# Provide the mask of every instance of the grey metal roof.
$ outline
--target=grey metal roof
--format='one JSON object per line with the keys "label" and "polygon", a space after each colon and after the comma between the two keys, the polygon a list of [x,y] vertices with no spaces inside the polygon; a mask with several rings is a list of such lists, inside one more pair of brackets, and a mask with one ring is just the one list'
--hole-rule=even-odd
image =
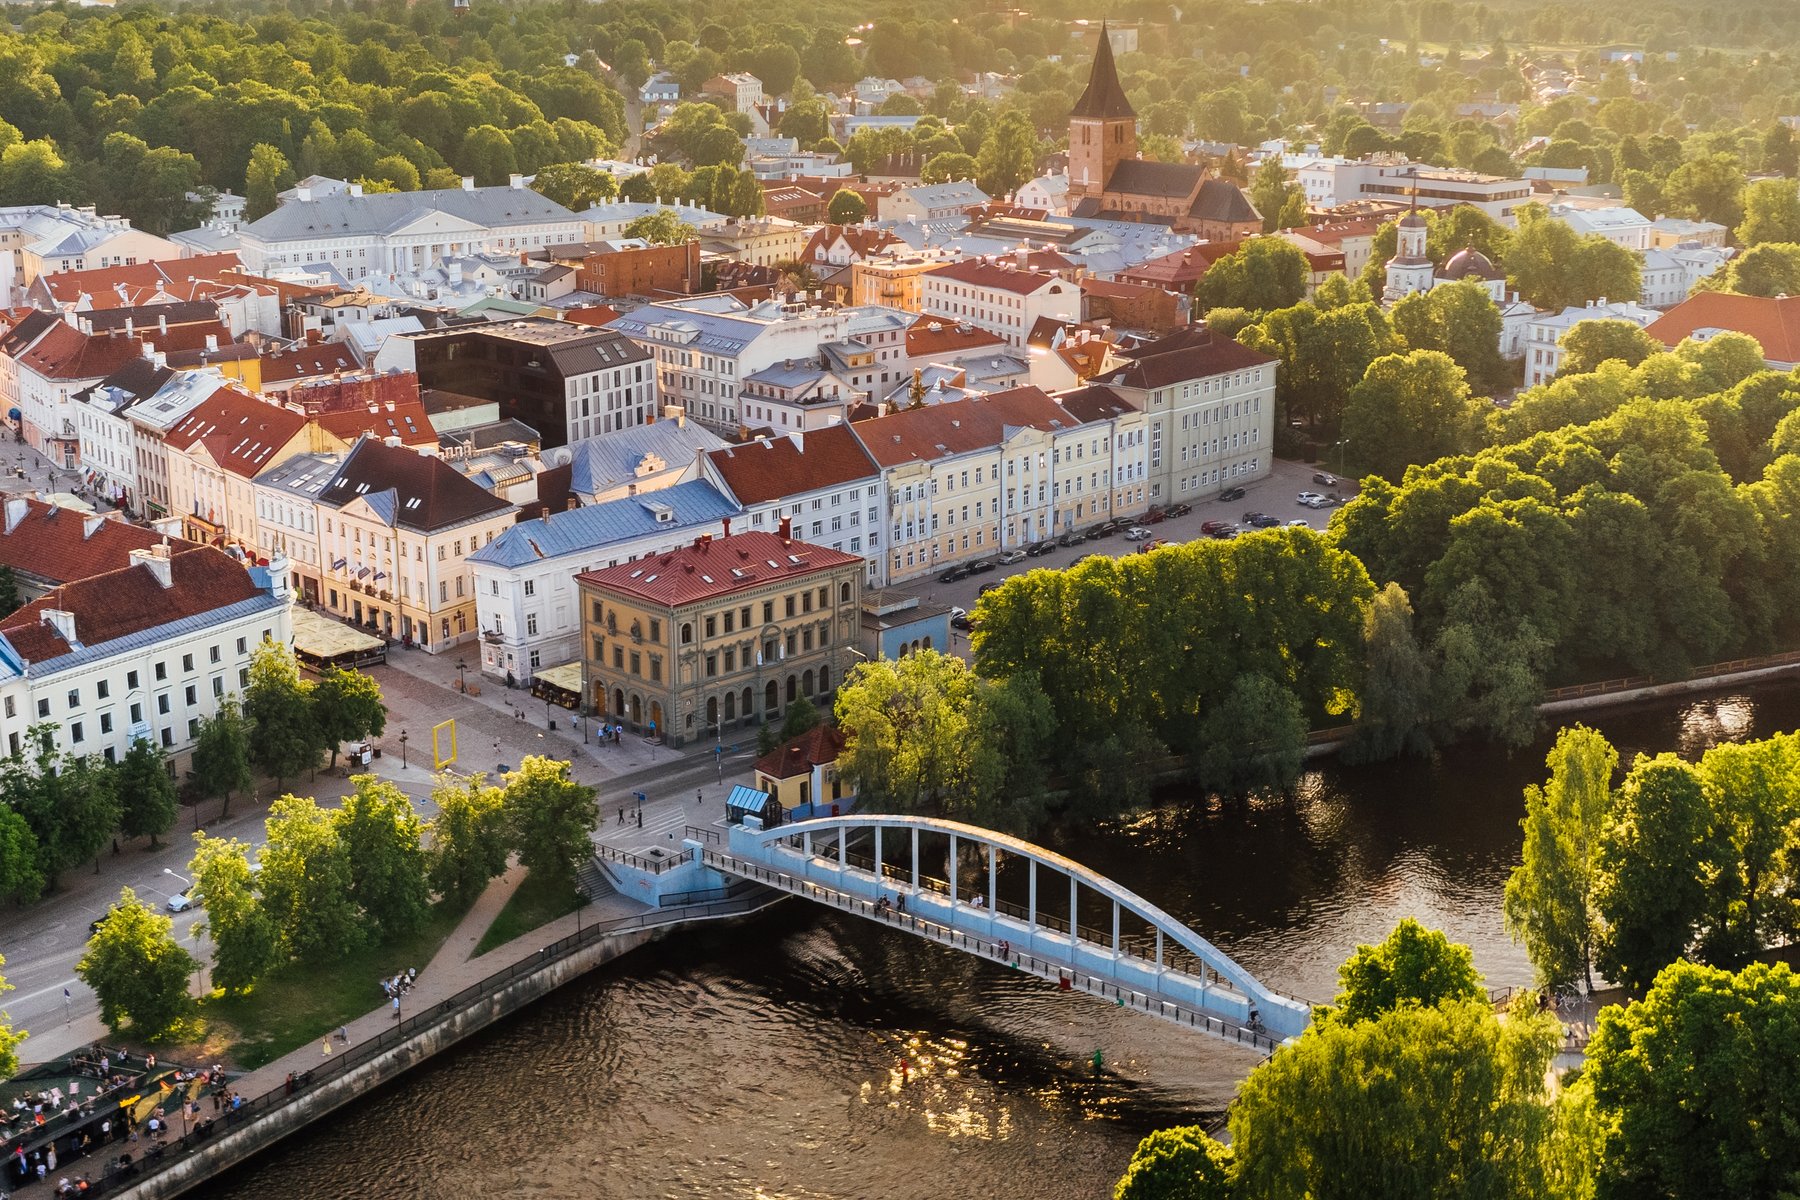
{"label": "grey metal roof", "polygon": [[728,443],[714,433],[691,421],[661,420],[580,440],[567,447],[571,453],[571,492],[583,495],[598,494],[637,478],[637,468],[647,455],[654,455],[670,467],[683,467],[693,462],[700,453],[724,448]]}
{"label": "grey metal roof", "polygon": [[209,611],[133,632],[98,644],[74,646],[68,653],[48,659],[29,662],[21,673],[37,678],[84,666],[123,654],[141,651],[178,638],[215,629],[234,620],[261,612],[275,613],[289,605],[289,601],[265,592]]}
{"label": "grey metal roof", "polygon": [[316,500],[323,487],[335,474],[342,461],[342,454],[310,452],[296,455],[256,476],[254,481],[256,485],[280,489],[306,501]]}
{"label": "grey metal roof", "polygon": [[[713,523],[738,515],[741,510],[709,482],[691,481],[640,495],[517,523],[468,558],[469,563],[516,569],[546,559],[575,555],[590,555],[608,545],[651,534],[668,533]],[[658,520],[660,511],[670,513],[670,520]]]}
{"label": "grey metal roof", "polygon": [[292,200],[244,227],[244,233],[266,242],[334,237],[373,236],[389,233],[435,211],[485,228],[575,222],[580,219],[567,208],[527,188],[504,187],[462,188],[355,196],[343,194],[305,201]]}

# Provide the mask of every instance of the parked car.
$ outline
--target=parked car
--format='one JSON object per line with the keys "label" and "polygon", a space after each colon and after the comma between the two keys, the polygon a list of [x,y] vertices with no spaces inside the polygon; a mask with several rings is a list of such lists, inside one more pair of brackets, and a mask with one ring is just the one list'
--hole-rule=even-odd
{"label": "parked car", "polygon": [[1110,535],[1115,532],[1109,522],[1100,522],[1090,526],[1082,533],[1087,540],[1096,540]]}
{"label": "parked car", "polygon": [[1056,539],[1056,545],[1066,548],[1079,545],[1088,540],[1084,534],[1071,531],[1062,535]]}
{"label": "parked car", "polygon": [[937,578],[939,582],[947,584],[957,582],[965,578],[971,573],[969,565],[963,564],[949,568]]}
{"label": "parked car", "polygon": [[1207,535],[1216,540],[1229,540],[1238,536],[1241,531],[1234,525],[1226,525],[1225,527]]}
{"label": "parked car", "polygon": [[1295,518],[1286,522],[1286,527],[1311,529],[1309,522],[1303,518]]}
{"label": "parked car", "polygon": [[1339,482],[1338,478],[1329,473],[1323,472],[1313,473],[1312,482],[1329,488],[1337,486]]}
{"label": "parked car", "polygon": [[1242,520],[1244,524],[1257,528],[1266,528],[1279,526],[1281,522],[1279,518],[1257,511],[1251,511],[1243,514]]}
{"label": "parked car", "polygon": [[1166,510],[1167,517],[1181,517],[1189,514],[1192,510],[1191,504],[1183,502],[1169,506]]}
{"label": "parked car", "polygon": [[973,574],[989,572],[996,569],[997,563],[992,559],[983,559],[971,560],[966,566],[967,574]]}
{"label": "parked car", "polygon": [[974,629],[976,622],[965,613],[951,617],[950,624],[954,629],[969,631]]}
{"label": "parked car", "polygon": [[1022,549],[1010,549],[1000,554],[997,561],[1001,565],[1009,565],[1021,561],[1027,557],[1027,551]]}
{"label": "parked car", "polygon": [[1002,586],[1002,581],[991,581],[984,584],[979,588],[977,593],[978,597],[986,594],[997,589]]}
{"label": "parked car", "polygon": [[1316,501],[1324,501],[1324,496],[1318,493],[1307,491],[1301,491],[1296,496],[1296,502],[1305,505],[1310,506]]}
{"label": "parked car", "polygon": [[1332,507],[1334,503],[1330,498],[1322,496],[1313,496],[1312,498],[1299,501],[1303,506],[1314,509],[1323,509]]}
{"label": "parked car", "polygon": [[174,894],[168,897],[165,906],[169,912],[174,913],[182,912],[202,904],[202,896],[197,892],[188,891]]}
{"label": "parked car", "polygon": [[1049,553],[1055,548],[1057,543],[1051,538],[1034,543],[1025,549],[1026,557],[1037,557]]}
{"label": "parked car", "polygon": [[1153,536],[1150,529],[1140,526],[1132,526],[1125,531],[1126,539],[1132,541],[1143,541]]}
{"label": "parked car", "polygon": [[89,927],[90,936],[98,932],[101,925],[118,909],[114,905],[90,922]]}
{"label": "parked car", "polygon": [[1226,489],[1220,493],[1217,499],[1222,502],[1229,502],[1243,499],[1246,493],[1243,487],[1234,486]]}
{"label": "parked car", "polygon": [[1200,528],[1201,533],[1209,536],[1235,527],[1232,522],[1214,519],[1203,522]]}

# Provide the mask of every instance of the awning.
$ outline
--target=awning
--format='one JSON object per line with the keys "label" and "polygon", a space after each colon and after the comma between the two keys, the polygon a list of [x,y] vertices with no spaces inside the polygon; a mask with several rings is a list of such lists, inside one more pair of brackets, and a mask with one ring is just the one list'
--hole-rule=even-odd
{"label": "awning", "polygon": [[579,660],[537,671],[535,679],[572,693],[578,696],[582,693],[582,665]]}
{"label": "awning", "polygon": [[386,642],[357,629],[305,608],[295,607],[292,611],[293,648],[297,657],[310,666],[318,668],[328,665],[351,667],[385,662]]}

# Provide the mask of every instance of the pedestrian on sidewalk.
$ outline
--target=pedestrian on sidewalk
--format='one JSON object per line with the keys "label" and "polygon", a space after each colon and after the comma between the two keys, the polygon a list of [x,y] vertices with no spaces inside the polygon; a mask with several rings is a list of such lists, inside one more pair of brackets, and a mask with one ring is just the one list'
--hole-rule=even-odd
{"label": "pedestrian on sidewalk", "polygon": [[625,809],[621,806],[618,811],[618,823],[623,826],[625,819]]}
{"label": "pedestrian on sidewalk", "polygon": [[332,1052],[329,1037],[322,1042],[323,1057],[329,1057]]}
{"label": "pedestrian on sidewalk", "polygon": [[400,1000],[399,996],[395,996],[392,1003],[393,1019],[397,1021],[400,1019]]}
{"label": "pedestrian on sidewalk", "polygon": [[703,805],[703,789],[697,789],[696,794],[696,802],[697,806]]}
{"label": "pedestrian on sidewalk", "polygon": [[643,813],[641,807],[637,812],[637,828],[643,828]]}

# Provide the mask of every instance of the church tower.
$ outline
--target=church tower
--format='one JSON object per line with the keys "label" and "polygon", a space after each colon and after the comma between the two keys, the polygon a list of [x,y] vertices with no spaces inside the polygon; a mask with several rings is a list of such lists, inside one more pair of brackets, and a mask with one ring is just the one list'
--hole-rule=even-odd
{"label": "church tower", "polygon": [[1137,158],[1136,117],[1117,76],[1109,34],[1103,22],[1088,84],[1071,112],[1069,143],[1069,191],[1071,200],[1102,194],[1114,168],[1121,162]]}
{"label": "church tower", "polygon": [[1391,303],[1415,292],[1429,291],[1435,283],[1435,267],[1427,252],[1428,227],[1425,220],[1416,210],[1399,221],[1397,227],[1396,255],[1385,264],[1386,284],[1382,300]]}

